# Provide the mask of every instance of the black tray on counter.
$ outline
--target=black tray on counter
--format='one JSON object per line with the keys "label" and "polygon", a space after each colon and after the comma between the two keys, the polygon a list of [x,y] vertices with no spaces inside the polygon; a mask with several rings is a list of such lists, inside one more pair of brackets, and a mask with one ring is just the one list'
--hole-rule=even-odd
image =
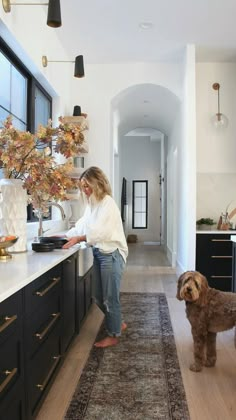
{"label": "black tray on counter", "polygon": [[52,237],[40,237],[39,239],[41,244],[44,244],[53,243],[56,249],[61,249],[64,244],[68,242],[68,240],[67,238],[63,238],[55,236],[50,236]]}
{"label": "black tray on counter", "polygon": [[53,251],[55,248],[55,244],[51,242],[46,243],[42,243],[34,242],[36,243],[32,243],[32,250],[36,252],[46,252]]}

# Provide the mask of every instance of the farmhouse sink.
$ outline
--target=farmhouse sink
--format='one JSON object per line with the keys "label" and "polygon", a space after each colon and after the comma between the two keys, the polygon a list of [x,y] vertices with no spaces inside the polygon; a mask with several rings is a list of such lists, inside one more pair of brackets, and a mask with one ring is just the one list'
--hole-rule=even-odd
{"label": "farmhouse sink", "polygon": [[91,267],[92,267],[93,263],[93,258],[92,247],[81,244],[81,245],[78,251],[78,273],[76,273],[80,276],[84,276]]}

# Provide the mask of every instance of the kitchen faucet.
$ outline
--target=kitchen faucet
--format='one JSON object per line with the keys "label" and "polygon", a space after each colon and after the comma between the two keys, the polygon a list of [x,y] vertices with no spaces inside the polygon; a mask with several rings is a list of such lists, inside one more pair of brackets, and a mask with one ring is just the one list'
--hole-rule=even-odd
{"label": "kitchen faucet", "polygon": [[[51,229],[48,229],[44,231],[43,228],[43,216],[42,212],[38,211],[39,226],[38,231],[38,237],[42,237],[45,232]],[[62,220],[65,220],[66,216],[64,210],[62,206],[56,202],[49,202],[45,204],[48,208],[49,206],[53,206],[57,207],[60,210],[61,214]]]}

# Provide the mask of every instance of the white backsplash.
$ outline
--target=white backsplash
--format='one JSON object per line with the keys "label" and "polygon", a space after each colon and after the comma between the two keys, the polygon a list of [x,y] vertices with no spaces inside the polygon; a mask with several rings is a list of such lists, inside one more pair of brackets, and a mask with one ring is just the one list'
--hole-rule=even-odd
{"label": "white backsplash", "polygon": [[236,207],[236,174],[216,173],[197,173],[197,219],[204,217],[208,217],[213,218],[217,223],[222,211],[225,212],[227,207],[229,203],[233,201],[231,206]]}

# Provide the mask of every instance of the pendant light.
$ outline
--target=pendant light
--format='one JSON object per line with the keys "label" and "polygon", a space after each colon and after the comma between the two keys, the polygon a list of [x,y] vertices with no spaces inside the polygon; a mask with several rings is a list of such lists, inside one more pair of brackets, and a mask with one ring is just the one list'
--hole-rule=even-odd
{"label": "pendant light", "polygon": [[9,13],[11,10],[11,6],[48,6],[47,25],[54,28],[60,27],[62,24],[61,17],[60,0],[49,0],[48,3],[18,3],[10,2],[10,0],[2,0],[2,2],[3,8],[6,13]]}
{"label": "pendant light", "polygon": [[218,129],[225,128],[228,126],[228,119],[220,110],[220,84],[218,83],[214,83],[212,86],[213,89],[217,91],[218,95],[218,107],[216,115],[215,113],[211,120],[214,127]]}

